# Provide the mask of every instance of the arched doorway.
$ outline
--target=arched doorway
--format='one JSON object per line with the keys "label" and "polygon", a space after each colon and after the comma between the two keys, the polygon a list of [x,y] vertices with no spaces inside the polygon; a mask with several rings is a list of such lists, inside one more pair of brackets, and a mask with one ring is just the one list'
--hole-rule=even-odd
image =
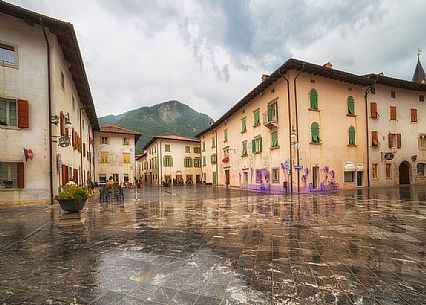
{"label": "arched doorway", "polygon": [[408,161],[404,161],[400,164],[399,169],[399,183],[402,184],[410,184],[410,176],[411,166]]}

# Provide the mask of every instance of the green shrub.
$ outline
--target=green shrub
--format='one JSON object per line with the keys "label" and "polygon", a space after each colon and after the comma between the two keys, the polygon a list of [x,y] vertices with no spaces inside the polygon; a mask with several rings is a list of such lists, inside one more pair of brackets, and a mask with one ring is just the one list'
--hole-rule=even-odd
{"label": "green shrub", "polygon": [[62,188],[64,189],[59,193],[58,198],[59,199],[74,199],[76,202],[80,203],[90,197],[91,195],[85,188],[77,185],[66,185]]}

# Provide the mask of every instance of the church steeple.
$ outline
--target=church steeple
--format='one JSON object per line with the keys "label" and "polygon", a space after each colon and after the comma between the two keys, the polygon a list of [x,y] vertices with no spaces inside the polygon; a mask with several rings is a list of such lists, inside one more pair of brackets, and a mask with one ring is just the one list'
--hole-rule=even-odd
{"label": "church steeple", "polygon": [[413,77],[412,76],[412,81],[418,83],[425,83],[426,81],[426,75],[420,61],[420,55],[422,51],[419,48],[417,54],[418,60]]}

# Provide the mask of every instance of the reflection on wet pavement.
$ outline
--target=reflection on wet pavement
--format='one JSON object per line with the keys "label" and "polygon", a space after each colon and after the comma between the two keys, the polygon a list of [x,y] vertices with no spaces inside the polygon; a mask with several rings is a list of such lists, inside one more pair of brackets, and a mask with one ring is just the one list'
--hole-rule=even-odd
{"label": "reflection on wet pavement", "polygon": [[137,198],[134,190],[126,192],[126,202],[102,204],[92,200],[86,209],[87,219],[84,227],[58,228],[59,206],[0,208],[0,304],[236,304],[426,304],[425,274],[426,188],[420,187],[368,190],[327,194],[304,194],[292,196],[272,195],[210,187],[146,188],[138,193]]}

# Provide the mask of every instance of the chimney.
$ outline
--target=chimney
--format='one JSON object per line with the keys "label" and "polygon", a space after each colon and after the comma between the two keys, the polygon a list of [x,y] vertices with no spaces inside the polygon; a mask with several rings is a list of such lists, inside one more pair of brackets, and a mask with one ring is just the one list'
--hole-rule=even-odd
{"label": "chimney", "polygon": [[327,68],[332,69],[333,66],[331,62],[329,60],[328,62],[322,65],[322,67],[323,67]]}
{"label": "chimney", "polygon": [[380,76],[384,76],[384,74],[385,73],[381,72],[376,75]]}
{"label": "chimney", "polygon": [[268,77],[269,79],[269,75],[265,74],[262,74],[261,78],[262,82],[266,80]]}

